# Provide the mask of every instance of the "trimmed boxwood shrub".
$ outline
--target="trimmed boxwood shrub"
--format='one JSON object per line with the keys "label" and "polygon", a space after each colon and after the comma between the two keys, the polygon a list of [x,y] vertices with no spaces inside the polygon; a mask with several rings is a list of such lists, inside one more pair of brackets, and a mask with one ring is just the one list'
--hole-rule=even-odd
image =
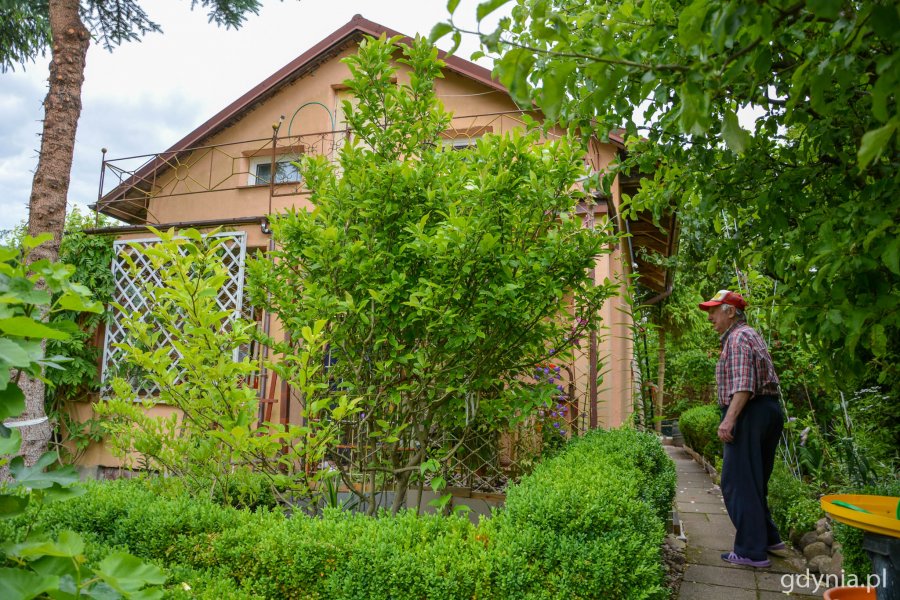
{"label": "trimmed boxwood shrub", "polygon": [[675,493],[675,468],[654,436],[624,429],[592,433],[569,444],[563,452],[539,465],[532,474],[508,491],[507,506],[476,526],[465,519],[407,513],[374,517],[329,510],[323,518],[286,517],[280,512],[263,509],[253,512],[220,506],[210,500],[187,497],[174,486],[139,480],[92,483],[82,497],[44,506],[39,514],[29,513],[0,526],[0,534],[13,539],[32,522],[53,532],[65,529],[80,531],[92,548],[122,548],[165,567],[170,573],[168,598],[420,599],[497,598],[665,598],[661,551],[665,520]]}
{"label": "trimmed boxwood shrub", "polygon": [[722,444],[718,437],[717,433],[721,418],[720,410],[717,405],[707,404],[690,409],[684,412],[679,419],[679,428],[683,435],[687,445],[706,458],[710,463],[715,464],[716,458],[722,456]]}

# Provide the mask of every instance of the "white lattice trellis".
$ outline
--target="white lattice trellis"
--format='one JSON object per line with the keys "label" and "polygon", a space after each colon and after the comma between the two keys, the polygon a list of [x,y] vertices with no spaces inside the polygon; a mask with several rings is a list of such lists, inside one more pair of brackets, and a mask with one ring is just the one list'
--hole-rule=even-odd
{"label": "white lattice trellis", "polygon": [[[138,252],[134,245],[145,247],[158,243],[160,238],[148,238],[137,240],[114,241],[115,256],[111,267],[115,283],[114,300],[128,312],[145,313],[147,300],[144,296],[144,287],[162,285],[160,274],[145,256]],[[235,315],[241,315],[244,307],[244,272],[246,253],[246,234],[242,232],[217,233],[213,237],[226,239],[220,247],[220,256],[230,275],[220,290],[217,299],[220,308]],[[124,313],[114,309],[105,333],[102,378],[104,395],[109,394],[108,379],[115,374],[131,379],[132,387],[138,396],[153,395],[157,390],[149,382],[143,381],[139,374],[131,374],[123,371],[120,359],[122,351],[114,345],[128,343],[128,337],[123,324]],[[173,360],[171,369],[179,369],[180,354],[171,343],[174,332],[162,331],[162,342],[171,348],[170,355]],[[126,255],[138,268],[138,273],[133,273],[126,261]],[[238,359],[239,350],[235,350],[234,360]]]}

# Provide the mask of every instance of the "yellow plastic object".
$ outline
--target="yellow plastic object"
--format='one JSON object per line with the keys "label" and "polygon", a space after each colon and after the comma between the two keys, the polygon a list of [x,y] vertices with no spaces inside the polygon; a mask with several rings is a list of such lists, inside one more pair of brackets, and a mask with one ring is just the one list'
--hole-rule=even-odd
{"label": "yellow plastic object", "polygon": [[[867,495],[838,494],[823,496],[820,501],[822,509],[834,519],[845,524],[870,532],[900,538],[900,521],[897,517],[900,498],[894,497]],[[847,504],[860,509],[847,508]],[[846,505],[835,504],[835,500]]]}

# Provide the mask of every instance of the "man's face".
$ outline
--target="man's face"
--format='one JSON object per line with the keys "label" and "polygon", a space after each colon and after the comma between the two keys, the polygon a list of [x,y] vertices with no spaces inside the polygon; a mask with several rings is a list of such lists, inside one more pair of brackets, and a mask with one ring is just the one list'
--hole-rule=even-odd
{"label": "man's face", "polygon": [[708,312],[707,320],[712,324],[714,328],[720,335],[725,333],[729,328],[733,321],[733,308],[726,305],[720,305],[711,308]]}

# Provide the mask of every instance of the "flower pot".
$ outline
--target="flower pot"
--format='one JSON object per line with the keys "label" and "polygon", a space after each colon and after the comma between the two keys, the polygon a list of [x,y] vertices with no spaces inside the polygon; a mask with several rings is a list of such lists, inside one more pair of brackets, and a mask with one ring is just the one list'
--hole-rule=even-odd
{"label": "flower pot", "polygon": [[863,586],[845,586],[830,589],[825,591],[824,596],[824,600],[876,600],[876,588]]}

